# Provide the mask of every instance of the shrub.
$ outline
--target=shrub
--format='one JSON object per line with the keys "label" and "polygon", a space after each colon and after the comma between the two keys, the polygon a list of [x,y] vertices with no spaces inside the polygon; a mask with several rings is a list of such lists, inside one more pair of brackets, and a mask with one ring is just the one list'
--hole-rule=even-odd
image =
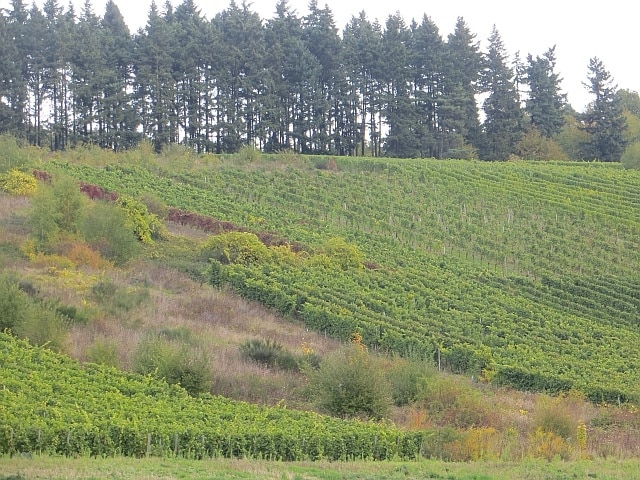
{"label": "shrub", "polygon": [[85,266],[96,269],[104,269],[109,267],[112,265],[100,255],[100,253],[92,249],[87,245],[83,243],[73,243],[69,248],[66,254],[75,264]]}
{"label": "shrub", "polygon": [[363,268],[364,256],[355,244],[349,243],[343,239],[338,237],[334,237],[325,242],[322,248],[322,252],[330,258],[332,262],[336,264],[344,270],[352,268]]}
{"label": "shrub", "polygon": [[268,367],[277,368],[284,370],[298,370],[300,367],[300,363],[292,353],[284,349],[280,343],[272,340],[265,340],[255,339],[243,343],[240,347],[240,352],[242,357]]}
{"label": "shrub", "polygon": [[536,411],[533,422],[534,429],[540,429],[545,432],[551,432],[563,439],[568,439],[572,438],[577,430],[579,423],[572,415],[570,411],[567,409],[566,402],[563,402],[562,397],[557,398],[543,397],[543,400],[539,402]]}
{"label": "shrub", "polygon": [[640,169],[640,141],[637,141],[627,146],[621,157],[620,161],[622,165],[626,168],[631,169]]}
{"label": "shrub", "polygon": [[12,169],[4,175],[0,175],[0,188],[13,195],[32,196],[37,191],[37,181],[33,176],[22,172],[16,169]]}
{"label": "shrub", "polygon": [[499,422],[495,406],[489,403],[476,388],[459,377],[449,376],[433,376],[425,381],[421,389],[420,396],[422,402],[431,422],[439,426],[449,425],[458,428],[466,428],[484,426],[492,426]]}
{"label": "shrub", "polygon": [[203,253],[209,257],[214,259],[223,264],[233,264],[250,265],[262,263],[268,259],[270,255],[269,249],[263,244],[255,234],[247,232],[229,232],[213,236],[205,242],[202,248]]}
{"label": "shrub", "polygon": [[166,232],[164,226],[157,216],[150,213],[146,205],[139,201],[127,196],[121,195],[117,201],[117,205],[125,212],[128,226],[135,234],[139,241],[148,244],[153,243],[154,239],[166,238]]}
{"label": "shrub", "polygon": [[128,227],[126,214],[123,210],[113,205],[100,203],[95,203],[86,216],[82,225],[82,235],[91,248],[98,251],[105,258],[119,265],[123,264],[139,253],[140,245],[133,231]]}
{"label": "shrub", "polygon": [[105,340],[98,340],[89,347],[86,353],[87,359],[91,362],[118,368],[120,364],[117,344],[113,342]]}
{"label": "shrub", "polygon": [[6,330],[14,331],[15,327],[24,322],[28,314],[30,301],[28,295],[20,289],[18,282],[6,274],[0,275],[0,332]]}
{"label": "shrub", "polygon": [[261,152],[254,146],[245,145],[241,147],[237,154],[236,153],[235,158],[241,162],[251,163],[256,162],[260,160],[262,156]]}
{"label": "shrub", "polygon": [[309,385],[311,393],[316,399],[318,406],[332,415],[343,417],[362,417],[380,419],[387,414],[391,405],[391,387],[383,372],[379,361],[372,357],[359,345],[352,345],[325,358],[320,365],[319,369],[309,373]]}
{"label": "shrub", "polygon": [[14,330],[16,335],[21,338],[27,339],[31,344],[39,346],[45,345],[50,349],[62,353],[68,351],[68,327],[64,317],[59,314],[55,311],[40,304],[32,303],[23,322],[17,325]]}
{"label": "shrub", "polygon": [[0,173],[8,172],[10,170],[23,167],[31,163],[38,151],[36,148],[24,146],[19,143],[16,138],[8,134],[0,134]]}
{"label": "shrub", "polygon": [[92,295],[96,301],[100,304],[110,313],[118,317],[122,317],[129,312],[143,303],[149,296],[149,291],[145,288],[130,288],[119,287],[109,280],[104,280],[94,285],[91,290]]}
{"label": "shrub", "polygon": [[67,326],[64,318],[53,309],[42,303],[37,298],[31,298],[21,290],[17,281],[7,275],[1,275],[0,280],[0,331],[8,330],[18,337],[26,339],[34,345],[46,345],[51,349],[62,352],[66,350],[67,344]]}
{"label": "shrub", "polygon": [[178,384],[182,387],[191,395],[195,396],[210,391],[212,375],[209,360],[202,349],[187,344],[183,342],[170,340],[157,335],[150,335],[141,342],[134,353],[134,369],[137,373],[146,374],[151,374],[159,378],[163,378],[170,384]]}
{"label": "shrub", "polygon": [[419,398],[421,388],[425,378],[430,377],[434,375],[434,369],[432,365],[425,362],[411,362],[402,360],[398,360],[395,365],[389,373],[389,380],[391,384],[393,401],[396,406],[405,406],[411,404]]}

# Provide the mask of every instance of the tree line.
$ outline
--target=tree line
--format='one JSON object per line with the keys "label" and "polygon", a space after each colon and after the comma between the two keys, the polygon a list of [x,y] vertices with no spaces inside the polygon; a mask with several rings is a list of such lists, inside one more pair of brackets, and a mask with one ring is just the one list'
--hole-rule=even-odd
{"label": "tree line", "polygon": [[0,130],[56,151],[88,143],[115,150],[129,149],[147,138],[157,151],[177,142],[201,152],[233,153],[248,145],[265,152],[292,151],[307,154],[413,157],[505,159],[513,157],[619,160],[629,140],[624,134],[628,111],[640,105],[637,93],[618,90],[601,60],[592,58],[586,85],[595,98],[583,114],[575,112],[567,102],[556,67],[555,46],[538,56],[511,59],[495,26],[484,52],[463,18],[458,18],[453,32],[444,38],[428,15],[408,23],[398,14],[389,16],[384,24],[368,19],[364,12],[352,18],[340,33],[329,8],[310,1],[307,14],[301,17],[283,0],[277,0],[275,16],[264,21],[248,4],[231,1],[228,7],[208,21],[192,0],[185,0],[174,8],[168,1],[161,10],[153,1],[144,27],[132,35],[114,1],[108,0],[102,19],[95,14],[90,0],[86,0],[80,13],[61,7],[57,0],[46,0],[41,11],[35,3],[28,9],[22,0],[11,0],[11,8],[0,13]]}

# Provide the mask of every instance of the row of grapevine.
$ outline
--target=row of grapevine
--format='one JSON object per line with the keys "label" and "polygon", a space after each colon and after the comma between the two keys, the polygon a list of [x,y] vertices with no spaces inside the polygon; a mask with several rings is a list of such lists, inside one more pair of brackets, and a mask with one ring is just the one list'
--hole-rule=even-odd
{"label": "row of grapevine", "polygon": [[640,357],[634,346],[640,339],[638,270],[640,266],[640,175],[615,166],[592,164],[499,163],[338,159],[339,172],[322,171],[303,164],[288,168],[272,168],[268,160],[249,167],[224,163],[201,169],[154,173],[144,168],[119,165],[96,168],[56,163],[49,164],[51,172],[66,171],[80,179],[131,195],[153,190],[166,204],[255,228],[274,231],[282,237],[316,247],[336,234],[356,243],[370,261],[382,267],[376,270],[330,271],[285,268],[279,265],[258,266],[220,265],[212,281],[228,282],[245,295],[263,302],[288,315],[296,315],[312,327],[344,338],[357,328],[370,345],[403,353],[413,352],[444,357],[455,370],[491,367],[499,381],[551,390],[559,385],[579,387],[597,401],[638,397]]}
{"label": "row of grapevine", "polygon": [[221,457],[262,458],[285,460],[327,459],[331,460],[415,458],[420,454],[423,433],[402,431],[389,425],[342,420],[278,407],[261,407],[207,395],[197,398],[189,397],[182,389],[151,378],[122,373],[110,368],[89,364],[83,367],[68,358],[39,347],[33,347],[6,334],[0,333],[0,455],[27,452],[68,455],[115,456],[181,456],[193,458]]}

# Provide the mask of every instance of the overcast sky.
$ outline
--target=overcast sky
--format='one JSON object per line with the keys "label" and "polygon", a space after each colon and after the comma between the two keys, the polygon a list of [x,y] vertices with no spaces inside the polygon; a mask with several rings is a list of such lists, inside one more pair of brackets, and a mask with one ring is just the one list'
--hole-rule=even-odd
{"label": "overcast sky", "polygon": [[[431,2],[414,0],[318,0],[318,6],[328,5],[334,15],[337,27],[342,30],[352,17],[364,10],[370,20],[378,19],[383,26],[388,15],[399,12],[408,24],[414,18],[419,22],[425,13],[435,22],[444,38],[453,30],[457,17],[463,17],[485,52],[489,35],[495,23],[510,56],[519,51],[522,59],[526,60],[527,54],[541,55],[549,48],[556,44],[557,71],[563,78],[562,89],[567,93],[572,106],[580,112],[591,99],[583,84],[587,79],[589,59],[595,56],[601,59],[619,87],[640,92],[640,63],[638,53],[638,17],[628,0],[611,0],[604,2],[578,2],[563,0],[544,0],[521,2],[507,2],[503,0],[443,0]],[[132,32],[145,25],[151,0],[115,0]],[[208,20],[229,6],[229,0],[195,0]],[[274,16],[276,0],[246,1],[264,20]],[[289,0],[289,4],[301,17],[308,13],[308,0]],[[95,13],[101,17],[107,0],[92,0]],[[60,4],[75,3],[78,14],[85,0],[60,0]],[[0,6],[9,8],[10,0],[0,0]],[[161,9],[166,0],[155,0]],[[175,7],[183,0],[170,0]],[[44,1],[38,0],[40,7]],[[235,0],[240,5],[243,0]]]}

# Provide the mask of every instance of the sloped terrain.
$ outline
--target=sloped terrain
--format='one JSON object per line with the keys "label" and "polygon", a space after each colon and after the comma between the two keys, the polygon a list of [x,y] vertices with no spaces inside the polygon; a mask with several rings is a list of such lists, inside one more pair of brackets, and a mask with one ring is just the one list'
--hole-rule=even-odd
{"label": "sloped terrain", "polygon": [[289,164],[267,158],[247,164],[219,160],[180,167],[109,165],[101,168],[52,162],[45,165],[50,173],[64,172],[108,190],[138,195],[151,191],[169,206],[241,225],[252,231],[267,231],[318,251],[329,238],[340,237],[354,245],[366,256],[362,268],[340,268],[312,262],[252,264],[218,264],[209,273],[209,280],[217,285],[230,284],[244,295],[304,321],[310,327],[344,339],[357,330],[369,346],[402,354],[426,356],[455,372],[465,372],[522,389],[556,392],[577,388],[597,402],[616,402],[637,398],[640,373],[638,310],[640,299],[637,274],[640,258],[637,247],[640,236],[640,175],[609,164],[489,163],[456,161],[336,159],[337,171],[327,169],[325,160],[297,158]]}

